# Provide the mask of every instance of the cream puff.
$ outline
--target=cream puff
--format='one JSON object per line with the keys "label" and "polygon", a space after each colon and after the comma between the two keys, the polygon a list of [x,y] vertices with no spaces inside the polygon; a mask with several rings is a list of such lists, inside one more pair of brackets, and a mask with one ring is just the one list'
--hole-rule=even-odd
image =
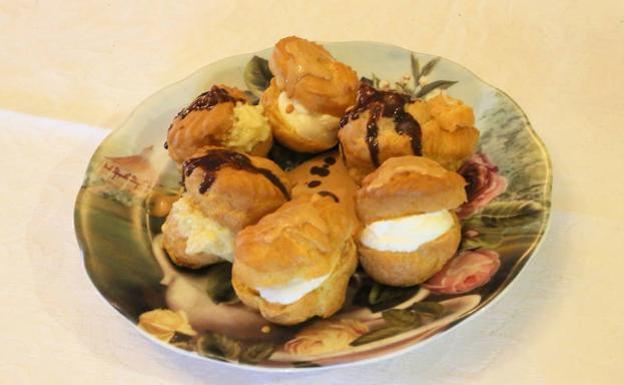
{"label": "cream puff", "polygon": [[272,136],[270,127],[266,118],[263,113],[263,107],[250,104],[244,92],[236,88],[219,85],[215,85],[210,90],[199,95],[192,103],[177,114],[169,128],[166,145],[171,158],[179,164],[190,157],[198,150],[206,145],[220,146],[258,156],[266,156],[272,144]]}
{"label": "cream puff", "polygon": [[394,91],[380,91],[365,83],[361,83],[357,95],[357,102],[341,120],[341,128],[338,134],[345,162],[351,175],[358,181],[374,170],[387,159],[398,156],[409,155],[425,156],[433,159],[451,170],[455,170],[473,153],[480,134],[474,126],[474,117],[471,109],[462,103],[442,94],[430,101],[416,100],[407,95]]}
{"label": "cream puff", "polygon": [[464,179],[458,174],[447,170],[431,159],[413,156],[403,156],[388,159],[373,173],[364,178],[362,185],[356,194],[356,206],[358,215],[364,226],[356,238],[361,263],[366,272],[377,282],[394,286],[410,286],[423,282],[440,270],[456,251],[461,239],[460,224],[457,217],[452,210],[462,204],[466,199]]}
{"label": "cream puff", "polygon": [[204,213],[193,200],[188,193],[184,193],[173,205],[162,227],[163,237],[163,245],[172,261],[177,265],[192,268],[199,268],[225,260],[232,262],[234,253],[234,241],[235,231],[224,225],[208,214]]}
{"label": "cream puff", "polygon": [[256,223],[261,217],[277,209],[290,198],[290,184],[285,174],[276,164],[265,158],[252,156],[224,148],[208,147],[203,149],[184,162],[183,167],[184,186],[186,190],[181,199],[175,202],[162,228],[164,236],[164,246],[173,261],[177,264],[193,268],[199,268],[223,260],[232,261],[234,256],[234,245],[235,235],[246,226]]}
{"label": "cream puff", "polygon": [[[475,120],[473,109],[462,102],[443,93],[425,101],[426,109],[422,105],[422,101],[409,104],[406,110],[421,122],[423,139],[423,155],[435,160],[447,169],[455,171],[469,158],[473,155],[479,138],[479,130],[474,126]],[[425,111],[430,112],[427,118]],[[428,123],[432,121],[436,124]]]}
{"label": "cream puff", "polygon": [[333,147],[337,142],[337,134],[340,118],[355,101],[355,95],[358,84],[357,75],[350,67],[334,59],[328,51],[320,45],[307,40],[292,36],[280,40],[276,45],[269,60],[269,66],[274,76],[269,87],[262,95],[261,100],[276,139],[285,146],[298,152],[319,152]]}
{"label": "cream puff", "polygon": [[353,239],[354,224],[343,206],[336,201],[336,195],[319,193],[304,195],[285,204],[274,212],[264,217],[257,224],[244,228],[236,237],[235,257],[232,273],[232,284],[241,301],[252,308],[259,310],[262,316],[271,322],[287,325],[297,324],[315,316],[326,318],[338,311],[344,302],[349,279],[355,270],[357,263],[356,249]]}

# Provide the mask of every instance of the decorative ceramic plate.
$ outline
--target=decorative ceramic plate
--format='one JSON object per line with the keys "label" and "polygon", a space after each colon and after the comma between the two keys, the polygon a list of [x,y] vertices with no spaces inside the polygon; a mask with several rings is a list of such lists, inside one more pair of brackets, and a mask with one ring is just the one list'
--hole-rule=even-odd
{"label": "decorative ceramic plate", "polygon": [[[75,208],[75,228],[88,273],[96,288],[121,314],[152,338],[177,351],[220,362],[261,369],[309,368],[355,363],[389,356],[418,346],[421,342],[460,324],[497,298],[517,275],[538,246],[548,223],[551,186],[551,168],[546,150],[518,105],[503,92],[483,82],[465,68],[448,60],[384,44],[365,42],[343,42],[324,45],[336,58],[348,64],[379,87],[397,88],[418,97],[428,97],[441,90],[473,107],[481,136],[477,154],[459,169],[468,182],[469,202],[461,208],[463,240],[458,253],[440,272],[424,284],[407,288],[389,287],[375,283],[359,269],[351,280],[345,305],[339,313],[326,320],[313,319],[297,326],[287,327],[271,324],[238,301],[230,285],[230,264],[222,263],[195,272],[172,265],[162,247],[161,227],[167,207],[179,189],[180,174],[163,147],[167,129],[175,114],[215,82],[239,87],[257,95],[265,88],[271,75],[265,62],[271,50],[232,57],[207,65],[185,79],[158,92],[142,103],[122,125],[105,139],[91,159]],[[284,167],[292,167],[303,160],[276,147],[270,155]]]}

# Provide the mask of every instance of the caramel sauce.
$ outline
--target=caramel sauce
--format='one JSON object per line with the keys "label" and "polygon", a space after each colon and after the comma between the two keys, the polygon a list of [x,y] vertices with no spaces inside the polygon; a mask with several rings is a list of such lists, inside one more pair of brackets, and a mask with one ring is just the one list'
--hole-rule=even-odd
{"label": "caramel sauce", "polygon": [[422,155],[421,140],[421,128],[418,122],[408,113],[404,109],[405,105],[411,101],[409,95],[404,94],[394,91],[384,91],[378,90],[365,82],[361,82],[357,94],[356,105],[350,108],[340,122],[340,127],[344,127],[349,121],[357,119],[364,111],[369,111],[369,116],[366,127],[366,134],[365,141],[367,144],[372,162],[375,167],[379,166],[379,148],[378,137],[379,129],[377,124],[380,117],[392,117],[395,124],[395,130],[398,134],[409,136],[411,143],[412,151],[414,155]]}
{"label": "caramel sauce", "polygon": [[199,167],[205,171],[204,178],[200,185],[199,190],[201,194],[205,193],[209,189],[216,179],[216,173],[224,167],[229,167],[238,170],[243,170],[251,173],[260,174],[266,178],[279,189],[286,199],[290,199],[290,194],[279,178],[268,169],[260,168],[253,165],[249,157],[243,154],[237,152],[224,149],[212,149],[206,155],[199,157],[186,160],[183,164],[183,179],[190,176],[195,169]]}

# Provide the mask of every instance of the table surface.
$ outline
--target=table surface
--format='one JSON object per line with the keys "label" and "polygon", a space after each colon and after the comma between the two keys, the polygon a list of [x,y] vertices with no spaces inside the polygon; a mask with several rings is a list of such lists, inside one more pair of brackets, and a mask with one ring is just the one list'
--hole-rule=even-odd
{"label": "table surface", "polygon": [[[0,164],[6,169],[0,187],[3,214],[0,223],[0,254],[7,263],[0,270],[1,339],[0,348],[0,384],[122,383],[141,384],[352,384],[405,383],[416,384],[594,384],[624,383],[624,302],[621,298],[624,242],[624,184],[622,180],[624,133],[624,1],[515,1],[430,1],[253,1],[193,2],[137,1],[77,2],[71,6],[59,1],[0,2]],[[438,340],[399,357],[369,365],[286,375],[264,374],[224,368],[169,352],[143,338],[97,294],[86,276],[74,236],[72,220],[73,202],[89,157],[99,143],[143,98],[210,62],[226,56],[265,48],[289,33],[324,41],[377,40],[443,56],[461,63],[491,83],[506,91],[523,107],[551,153],[554,171],[553,206],[550,230],[539,251],[499,302]]]}

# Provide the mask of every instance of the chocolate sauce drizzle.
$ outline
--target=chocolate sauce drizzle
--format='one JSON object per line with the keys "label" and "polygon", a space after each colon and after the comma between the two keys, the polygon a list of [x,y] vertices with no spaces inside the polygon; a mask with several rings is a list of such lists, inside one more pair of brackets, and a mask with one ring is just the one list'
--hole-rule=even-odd
{"label": "chocolate sauce drizzle", "polygon": [[334,157],[330,156],[323,158],[323,160],[324,164],[328,165],[332,165],[336,163],[336,159]]}
{"label": "chocolate sauce drizzle", "polygon": [[[191,112],[197,110],[208,110],[220,103],[231,102],[235,104],[238,102],[245,102],[245,99],[232,96],[227,90],[216,85],[213,85],[210,90],[199,95],[193,102],[178,113],[175,118],[183,119],[185,117]],[[168,143],[166,140],[163,147],[168,150]],[[173,122],[168,128],[168,132],[173,128]]]}
{"label": "chocolate sauce drizzle", "polygon": [[336,195],[329,191],[324,190],[318,192],[319,195],[324,196],[330,197],[337,203],[341,202],[340,201],[338,197]]}
{"label": "chocolate sauce drizzle", "polygon": [[366,126],[367,127],[365,140],[367,144],[372,162],[375,167],[379,166],[379,152],[378,133],[379,129],[377,123],[380,117],[392,117],[395,123],[395,131],[401,135],[406,135],[410,137],[412,150],[414,155],[422,155],[421,140],[421,128],[418,122],[408,113],[404,109],[404,105],[412,101],[409,95],[404,94],[394,91],[385,91],[377,90],[365,82],[361,82],[357,94],[356,105],[349,109],[340,122],[340,127],[345,126],[349,121],[357,119],[361,113],[368,110],[370,114]]}
{"label": "chocolate sauce drizzle", "polygon": [[315,180],[308,182],[307,185],[310,188],[314,188],[319,186],[320,184],[321,186],[321,181],[317,180]]}
{"label": "chocolate sauce drizzle", "polygon": [[310,174],[315,175],[317,175],[321,177],[325,177],[329,175],[330,173],[329,169],[325,167],[312,166],[310,170]]}
{"label": "chocolate sauce drizzle", "polygon": [[227,90],[216,85],[213,85],[211,89],[201,94],[188,106],[179,112],[176,116],[176,118],[182,119],[192,111],[201,110],[208,110],[221,103],[231,102],[235,104],[238,102],[246,102],[244,98],[235,97],[229,94]]}
{"label": "chocolate sauce drizzle", "polygon": [[[310,174],[315,175],[322,177],[327,177],[330,173],[330,169],[329,171],[330,166],[336,163],[336,159],[332,156],[328,156],[323,159],[323,164],[321,167],[315,166],[311,167],[310,170]],[[321,183],[319,182],[314,186],[314,187],[319,185]]]}
{"label": "chocolate sauce drizzle", "polygon": [[290,199],[290,194],[279,178],[268,169],[260,168],[253,165],[249,157],[243,154],[237,152],[224,149],[212,149],[210,152],[203,156],[186,160],[183,164],[183,179],[191,175],[194,170],[198,167],[202,168],[205,172],[204,178],[199,187],[199,191],[202,195],[209,189],[216,179],[216,174],[222,167],[228,167],[239,170],[243,170],[252,173],[261,174],[280,190],[286,199]]}

